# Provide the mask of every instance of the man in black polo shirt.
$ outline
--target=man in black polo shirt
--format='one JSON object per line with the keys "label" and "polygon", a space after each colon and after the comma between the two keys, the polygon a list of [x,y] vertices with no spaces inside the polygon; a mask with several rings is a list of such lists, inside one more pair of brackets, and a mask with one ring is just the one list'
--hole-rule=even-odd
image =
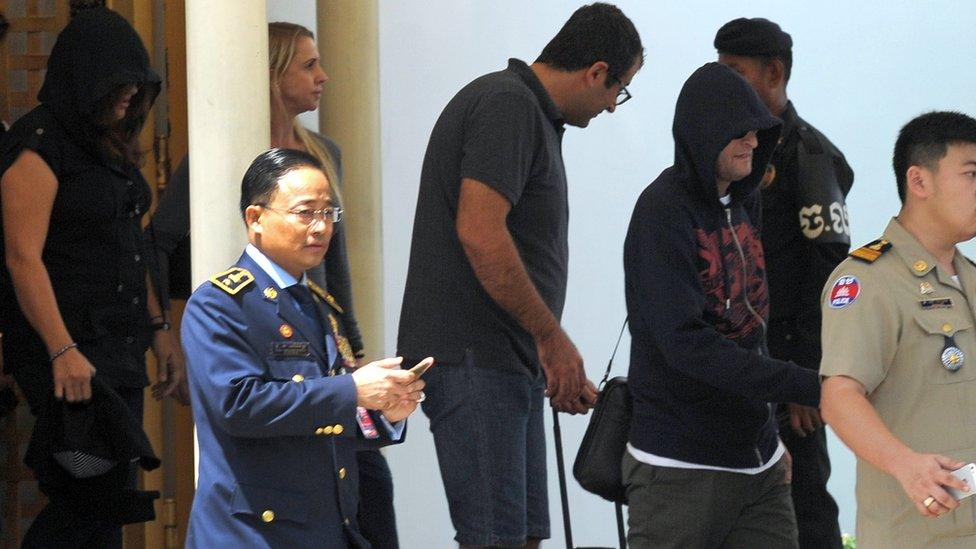
{"label": "man in black polo shirt", "polygon": [[[845,198],[853,183],[853,173],[842,154],[824,135],[800,117],[785,92],[792,68],[792,38],[775,23],[762,18],[739,18],[720,27],[714,41],[721,62],[736,70],[750,83],[768,109],[783,120],[783,131],[762,183],[762,242],[766,262],[770,304],[768,345],[771,357],[793,361],[807,369],[818,370],[821,357],[821,328],[820,293],[831,271],[845,258],[851,244]],[[841,544],[837,506],[826,487],[830,472],[825,430],[817,409],[797,404],[782,404],[780,434],[792,458],[792,495],[799,531],[800,548],[839,548]]]}
{"label": "man in black polo shirt", "polygon": [[399,353],[409,359],[433,354],[441,364],[425,375],[427,398],[422,408],[430,420],[457,540],[463,546],[534,546],[549,535],[543,407],[543,389],[560,412],[583,413],[595,402],[596,388],[586,378],[581,356],[559,323],[566,291],[568,252],[567,182],[560,146],[565,123],[582,128],[603,111],[611,112],[631,96],[626,88],[643,63],[643,48],[633,23],[615,6],[599,3],[579,8],[531,66],[512,58],[507,69],[480,77],[461,90],[444,109],[432,132],[423,165],[398,342]]}

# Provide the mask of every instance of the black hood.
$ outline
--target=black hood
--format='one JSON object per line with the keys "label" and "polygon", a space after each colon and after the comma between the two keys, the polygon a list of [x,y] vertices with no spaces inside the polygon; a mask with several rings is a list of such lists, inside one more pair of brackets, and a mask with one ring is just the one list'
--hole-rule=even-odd
{"label": "black hood", "polygon": [[707,200],[717,202],[718,196],[715,167],[719,154],[733,140],[750,131],[757,130],[758,145],[753,154],[753,169],[749,176],[731,184],[730,190],[733,200],[738,201],[752,193],[762,180],[767,165],[773,154],[781,129],[781,121],[770,113],[751,86],[738,74],[726,66],[713,62],[704,65],[694,72],[685,83],[678,97],[673,125],[673,134],[675,141],[675,167],[681,179],[698,186],[690,190]]}
{"label": "black hood", "polygon": [[[160,78],[151,68],[148,54],[138,35],[128,22],[118,14],[105,8],[96,8],[80,12],[59,35],[49,57],[46,77],[38,96],[40,102],[52,108],[63,119],[69,117],[75,124],[82,120],[89,120],[98,104],[118,87],[127,84],[140,85],[140,94],[149,94],[151,102],[160,90]],[[140,98],[136,97],[132,102],[134,106]]]}

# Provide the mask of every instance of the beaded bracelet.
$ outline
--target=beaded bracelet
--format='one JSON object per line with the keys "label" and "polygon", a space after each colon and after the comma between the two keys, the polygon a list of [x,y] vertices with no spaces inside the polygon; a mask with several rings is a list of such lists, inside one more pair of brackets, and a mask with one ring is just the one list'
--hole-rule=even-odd
{"label": "beaded bracelet", "polygon": [[169,331],[171,328],[171,324],[167,322],[161,322],[157,323],[150,324],[150,330],[154,332],[162,330],[163,331]]}
{"label": "beaded bracelet", "polygon": [[64,354],[71,349],[79,347],[77,343],[73,342],[57,350],[50,358],[50,363],[52,363],[59,357]]}

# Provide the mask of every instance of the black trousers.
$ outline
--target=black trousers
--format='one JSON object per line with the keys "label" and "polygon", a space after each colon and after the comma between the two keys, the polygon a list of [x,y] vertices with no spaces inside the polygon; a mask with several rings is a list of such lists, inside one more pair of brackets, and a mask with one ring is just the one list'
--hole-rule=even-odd
{"label": "black trousers", "polygon": [[792,468],[792,496],[799,533],[799,548],[804,549],[838,549],[842,547],[841,536],[838,520],[838,506],[826,489],[831,470],[827,447],[825,427],[821,427],[818,431],[805,437],[800,437],[787,428],[781,430],[780,434],[793,459]]}
{"label": "black trousers", "polygon": [[[25,535],[21,545],[22,549],[47,549],[51,548],[64,549],[123,549],[122,525],[102,521],[94,521],[78,516],[73,507],[51,498],[51,502],[45,506],[32,523]],[[33,415],[37,415],[38,411],[53,393],[53,381],[50,366],[45,364],[38,366],[22,367],[12,374],[19,387],[25,395]],[[114,387],[141,425],[143,416],[143,403],[144,393],[142,388]],[[131,481],[132,487],[136,486],[136,470],[133,466]]]}
{"label": "black trousers", "polygon": [[386,459],[378,449],[372,449],[357,452],[357,463],[359,471],[359,498],[358,520],[360,533],[368,540],[374,549],[399,549],[393,499],[393,491],[392,476]]}

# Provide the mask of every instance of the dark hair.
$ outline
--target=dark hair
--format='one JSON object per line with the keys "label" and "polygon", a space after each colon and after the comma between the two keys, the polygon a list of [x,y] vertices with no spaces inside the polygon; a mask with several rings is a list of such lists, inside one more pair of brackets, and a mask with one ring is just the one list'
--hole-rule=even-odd
{"label": "dark hair", "polygon": [[895,145],[893,157],[893,167],[895,172],[899,197],[904,204],[906,196],[907,170],[912,166],[923,166],[929,169],[935,169],[938,163],[947,153],[949,145],[960,144],[976,144],[976,119],[959,112],[945,111],[935,111],[918,116],[901,129]]}
{"label": "dark hair", "polygon": [[317,159],[306,152],[292,149],[273,148],[258,155],[252,162],[243,177],[241,187],[240,210],[243,217],[248,206],[253,205],[265,205],[271,201],[278,188],[278,183],[284,176],[293,171],[304,168],[311,168],[324,172],[323,167]]}
{"label": "dark hair", "polygon": [[[573,71],[587,68],[599,61],[605,61],[609,66],[609,75],[619,82],[638,57],[642,57],[644,52],[638,32],[629,18],[616,6],[604,3],[595,3],[578,8],[557,34],[545,47],[536,61],[564,71]],[[614,83],[607,79],[606,86],[610,87]]]}
{"label": "dark hair", "polygon": [[106,0],[69,0],[69,17],[72,19],[79,13],[86,10],[101,7],[106,7]]}
{"label": "dark hair", "polygon": [[140,165],[145,152],[140,149],[139,136],[147,118],[154,99],[160,87],[154,83],[137,83],[138,90],[130,100],[130,104],[123,119],[119,121],[114,120],[114,108],[130,84],[120,85],[95,103],[94,110],[89,118],[91,135],[102,154],[114,159],[123,159],[135,165]]}
{"label": "dark hair", "polygon": [[10,26],[9,22],[2,12],[0,15],[0,42],[5,38]]}

